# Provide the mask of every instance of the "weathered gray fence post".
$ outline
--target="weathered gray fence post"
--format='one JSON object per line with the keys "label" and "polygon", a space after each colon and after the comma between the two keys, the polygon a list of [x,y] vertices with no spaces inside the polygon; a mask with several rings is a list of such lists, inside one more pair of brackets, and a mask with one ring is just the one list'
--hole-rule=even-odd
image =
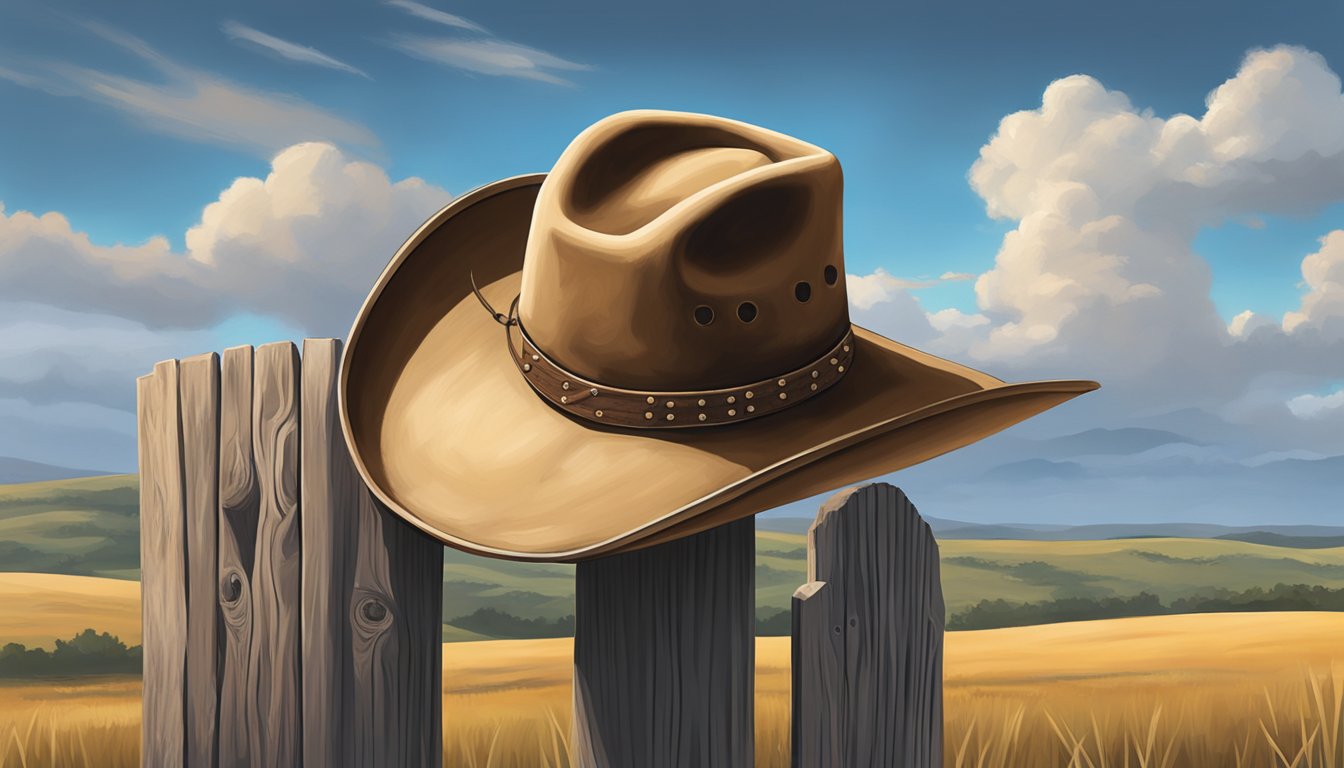
{"label": "weathered gray fence post", "polygon": [[639,551],[578,563],[576,575],[576,625],[574,655],[574,707],[573,746],[576,764],[585,768],[659,768],[674,766],[749,766],[754,761],[754,520],[747,518],[701,533]]}
{"label": "weathered gray fence post", "polygon": [[828,768],[869,766],[923,768],[942,765],[942,661],[944,614],[937,545],[928,526],[900,489],[880,483],[841,492],[824,504],[809,532],[809,580],[793,597],[792,695],[793,765],[797,768]]}
{"label": "weathered gray fence post", "polygon": [[302,389],[303,603],[303,753],[306,766],[435,766],[442,760],[441,607],[443,547],[380,506],[360,480],[341,436],[336,397],[341,342],[312,338],[304,343]]}
{"label": "weathered gray fence post", "polygon": [[438,765],[441,759],[441,546],[381,508],[353,471],[336,419],[335,384],[340,345],[332,339],[306,342],[304,363],[291,343],[228,349],[221,358],[214,354],[161,363],[138,381],[144,648],[143,766],[265,766]]}

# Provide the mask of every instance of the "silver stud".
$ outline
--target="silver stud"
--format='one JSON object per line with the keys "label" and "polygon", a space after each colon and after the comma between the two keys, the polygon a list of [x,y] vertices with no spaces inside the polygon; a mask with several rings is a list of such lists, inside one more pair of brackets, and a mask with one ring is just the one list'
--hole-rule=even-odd
{"label": "silver stud", "polygon": [[834,357],[830,358],[830,363],[831,365],[835,365],[838,363],[838,359]]}
{"label": "silver stud", "polygon": [[598,396],[599,392],[596,388],[589,389],[590,395],[595,397]]}
{"label": "silver stud", "polygon": [[526,372],[530,372],[530,371],[532,367],[530,363],[524,363],[522,366],[523,371]]}
{"label": "silver stud", "polygon": [[702,422],[707,420],[707,418],[706,414],[702,413],[698,415],[698,420]]}
{"label": "silver stud", "polygon": [[819,372],[815,370],[811,371],[811,376],[814,380],[815,379],[819,377]]}
{"label": "silver stud", "polygon": [[788,399],[787,398],[787,393],[783,392],[782,392],[780,393],[779,394],[779,399],[784,400]]}
{"label": "silver stud", "polygon": [[747,412],[750,413],[755,411],[755,407],[750,405],[748,406],[747,407]]}
{"label": "silver stud", "polygon": [[844,345],[843,347],[843,351],[847,353],[848,352],[850,351],[850,346],[848,345]]}
{"label": "silver stud", "polygon": [[838,367],[838,372],[843,373],[845,369],[846,368],[842,365]]}
{"label": "silver stud", "polygon": [[675,418],[674,414],[667,414],[666,416],[666,420],[669,421],[673,421]]}
{"label": "silver stud", "polygon": [[726,398],[727,403],[732,404],[736,402],[736,397],[731,395]]}
{"label": "silver stud", "polygon": [[747,391],[744,396],[748,399],[750,399],[754,397],[754,393],[751,391]]}
{"label": "silver stud", "polygon": [[665,407],[670,409],[675,407],[675,402],[670,400],[665,403]]}
{"label": "silver stud", "polygon": [[562,389],[565,390],[569,390],[570,388],[570,382],[566,381],[565,380],[562,384]]}
{"label": "silver stud", "polygon": [[599,418],[603,417],[603,415],[604,415],[602,410],[596,410],[595,412],[595,416]]}
{"label": "silver stud", "polygon": [[534,361],[539,361],[539,355],[535,354],[531,354],[531,359]]}
{"label": "silver stud", "polygon": [[653,413],[651,412],[647,412],[647,410],[644,414],[644,418],[647,420],[651,420],[653,417]]}
{"label": "silver stud", "polygon": [[810,387],[812,391],[816,391],[818,388],[818,384],[814,383]]}
{"label": "silver stud", "polygon": [[698,401],[698,405],[702,407],[706,405],[706,401],[703,399],[699,399]]}
{"label": "silver stud", "polygon": [[646,401],[649,404],[654,404],[655,402],[655,398],[651,396],[649,396]]}
{"label": "silver stud", "polygon": [[777,383],[779,387],[783,387],[787,384],[786,379],[780,378]]}
{"label": "silver stud", "polygon": [[729,409],[727,412],[728,416],[733,417],[731,416],[736,416],[736,410],[734,409]]}
{"label": "silver stud", "polygon": [[568,400],[567,396],[562,396],[560,399],[562,404],[567,404]]}

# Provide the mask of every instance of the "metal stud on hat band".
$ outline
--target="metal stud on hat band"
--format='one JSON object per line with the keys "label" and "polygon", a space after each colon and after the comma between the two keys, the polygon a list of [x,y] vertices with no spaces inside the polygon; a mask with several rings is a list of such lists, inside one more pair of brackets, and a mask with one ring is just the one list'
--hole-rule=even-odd
{"label": "metal stud on hat band", "polygon": [[[741,422],[784,410],[819,394],[838,382],[851,364],[854,352],[853,334],[849,329],[836,344],[810,363],[787,373],[735,387],[698,391],[643,391],[606,386],[570,372],[551,359],[533,342],[514,315],[505,327],[511,354],[516,366],[533,390],[557,408],[591,422],[629,428],[656,429],[704,427]],[[521,348],[515,348],[511,330],[516,327],[522,338]],[[745,399],[752,403],[743,408],[739,402]]]}

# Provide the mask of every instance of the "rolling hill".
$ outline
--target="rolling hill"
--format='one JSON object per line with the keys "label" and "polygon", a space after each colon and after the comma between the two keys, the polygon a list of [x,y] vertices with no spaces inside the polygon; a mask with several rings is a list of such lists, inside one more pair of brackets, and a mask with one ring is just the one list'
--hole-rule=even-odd
{"label": "rolling hill", "polygon": [[[1264,527],[1259,533],[1297,536],[1276,547],[1273,537],[1242,541],[1231,538],[1113,538],[1099,535],[1162,529],[1149,526],[1086,526],[1082,528],[1005,526],[1021,538],[950,538],[969,524],[929,517],[940,539],[944,588],[949,613],[957,613],[983,600],[1038,602],[1068,598],[1129,597],[1147,591],[1165,602],[1222,590],[1235,591],[1284,583],[1344,588],[1344,546],[1304,547],[1302,537],[1340,532],[1326,527]],[[135,477],[123,475],[5,486],[0,486],[0,570],[125,579],[138,579],[138,503]],[[450,622],[492,608],[521,619],[555,621],[573,613],[573,566],[492,560],[448,549],[444,553],[444,618]],[[806,537],[801,533],[773,529],[780,519],[759,518],[756,565],[758,616],[765,618],[788,609],[793,591],[806,579]],[[486,636],[467,621],[445,628],[445,638],[466,640]],[[1212,535],[1239,533],[1236,529],[1191,525],[1177,530]],[[1053,538],[1093,532],[1093,540],[1031,540],[1026,537]],[[788,527],[811,521],[796,518]]]}

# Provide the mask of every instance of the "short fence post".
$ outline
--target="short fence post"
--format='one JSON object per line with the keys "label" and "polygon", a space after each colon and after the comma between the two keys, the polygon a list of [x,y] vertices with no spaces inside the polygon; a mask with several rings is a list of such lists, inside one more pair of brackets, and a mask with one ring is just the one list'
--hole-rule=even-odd
{"label": "short fence post", "polygon": [[923,768],[942,765],[942,659],[944,616],[937,545],[927,524],[900,490],[883,482],[841,492],[824,504],[809,532],[809,582],[796,591],[793,601],[792,765],[796,768],[871,766]]}
{"label": "short fence post", "polygon": [[633,552],[578,563],[576,575],[576,624],[574,654],[574,709],[573,746],[576,765],[585,768],[659,768],[675,766],[749,766],[754,761],[754,520],[746,518],[692,536]]}
{"label": "short fence post", "polygon": [[441,760],[441,546],[380,507],[353,471],[336,419],[335,382],[340,346],[335,340],[309,340],[303,364],[291,343],[229,349],[224,353],[161,363],[138,383],[145,653],[142,766],[438,765]]}

